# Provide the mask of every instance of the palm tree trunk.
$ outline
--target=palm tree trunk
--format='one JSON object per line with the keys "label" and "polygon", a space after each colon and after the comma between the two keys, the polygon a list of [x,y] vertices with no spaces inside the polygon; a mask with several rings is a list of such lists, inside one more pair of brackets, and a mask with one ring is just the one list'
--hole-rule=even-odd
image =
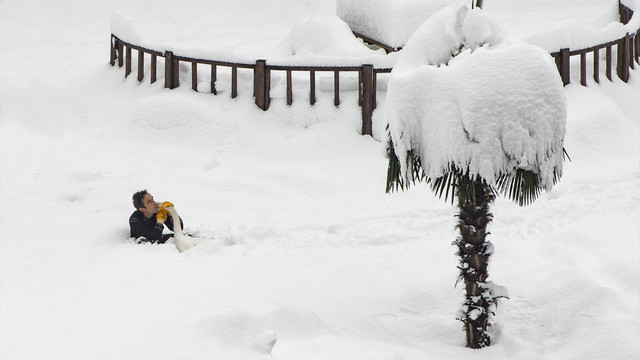
{"label": "palm tree trunk", "polygon": [[460,279],[464,280],[466,291],[466,299],[459,319],[463,322],[467,337],[467,348],[481,348],[490,345],[490,338],[487,330],[491,308],[494,301],[491,292],[486,284],[488,261],[492,251],[492,245],[486,239],[488,223],[492,220],[492,215],[488,209],[495,197],[489,187],[480,180],[468,181],[468,186],[473,188],[471,192],[464,192],[474,196],[461,196],[461,192],[458,193],[458,204],[459,208],[458,221],[459,236],[454,243],[458,248],[458,254],[460,258]]}

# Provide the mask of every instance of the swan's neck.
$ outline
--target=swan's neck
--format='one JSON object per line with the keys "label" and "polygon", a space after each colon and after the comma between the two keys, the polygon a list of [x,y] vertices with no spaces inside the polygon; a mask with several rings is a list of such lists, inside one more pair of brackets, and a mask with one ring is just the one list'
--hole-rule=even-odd
{"label": "swan's neck", "polygon": [[177,211],[174,207],[167,207],[166,210],[171,214],[173,222],[174,228],[174,233],[177,234],[182,234],[182,230],[180,220],[180,218]]}

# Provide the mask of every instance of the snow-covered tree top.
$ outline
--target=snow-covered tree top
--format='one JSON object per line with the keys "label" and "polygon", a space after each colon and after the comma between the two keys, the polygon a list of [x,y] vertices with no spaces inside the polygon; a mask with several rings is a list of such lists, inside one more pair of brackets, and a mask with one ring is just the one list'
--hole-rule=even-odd
{"label": "snow-covered tree top", "polygon": [[513,173],[515,169],[529,170],[539,175],[542,187],[549,189],[553,185],[554,175],[561,175],[562,169],[566,111],[565,96],[560,78],[550,55],[541,49],[518,40],[507,39],[496,23],[482,10],[469,8],[462,4],[453,4],[440,11],[420,26],[402,51],[389,79],[386,112],[396,154],[400,157],[403,174],[407,174],[406,164],[402,160],[410,150],[421,157],[421,166],[429,178],[437,179],[454,166],[472,177],[480,176],[493,186],[497,177]]}

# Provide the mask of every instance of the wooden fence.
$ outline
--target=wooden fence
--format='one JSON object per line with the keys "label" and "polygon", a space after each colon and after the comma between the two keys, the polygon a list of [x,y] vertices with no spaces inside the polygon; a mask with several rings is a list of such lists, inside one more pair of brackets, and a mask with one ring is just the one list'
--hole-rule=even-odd
{"label": "wooden fence", "polygon": [[217,95],[216,87],[218,68],[223,67],[230,68],[231,76],[231,97],[236,98],[238,94],[238,69],[253,69],[253,95],[257,106],[265,111],[270,107],[271,71],[281,71],[286,73],[286,99],[288,105],[293,104],[293,92],[292,75],[295,71],[308,73],[309,83],[309,100],[311,105],[316,104],[316,73],[321,72],[333,73],[334,106],[340,106],[340,73],[351,72],[358,72],[358,103],[362,110],[362,135],[372,135],[372,115],[377,103],[377,96],[376,91],[378,74],[391,72],[392,68],[375,68],[371,65],[367,64],[360,66],[292,66],[267,64],[266,60],[260,59],[253,63],[238,63],[214,60],[200,59],[177,55],[170,51],[161,52],[126,42],[112,34],[111,39],[110,65],[125,66],[125,78],[132,73],[132,51],[137,51],[137,78],[140,82],[144,80],[145,54],[150,58],[150,82],[154,84],[157,80],[157,57],[164,58],[164,88],[174,89],[180,85],[179,74],[180,62],[190,63],[191,67],[191,86],[194,91],[198,91],[198,65],[210,66],[210,93]]}
{"label": "wooden fence", "polygon": [[[607,79],[612,80],[612,69],[613,65],[612,56],[612,48],[616,47],[616,72],[618,77],[626,83],[629,77],[629,68],[634,69],[636,63],[640,64],[639,58],[640,54],[640,28],[633,34],[629,34],[617,40],[605,44],[599,45],[584,49],[573,50],[566,48],[551,54],[554,58],[563,82],[565,86],[570,83],[570,60],[571,56],[580,56],[580,82],[582,86],[587,86],[587,55],[593,52],[593,78],[598,84],[600,79],[600,51],[605,50],[605,72]],[[634,12],[619,1],[619,8],[620,22],[625,25],[630,21]]]}
{"label": "wooden fence", "polygon": [[[112,34],[111,36],[110,63],[113,67],[117,63],[119,67],[125,66],[125,78],[132,73],[132,51],[137,51],[137,78],[141,83],[144,79],[145,55],[148,54],[150,59],[150,83],[157,82],[157,57],[164,58],[164,88],[174,89],[179,86],[180,61],[191,64],[191,86],[194,91],[198,91],[198,65],[210,66],[210,93],[217,95],[216,83],[218,78],[218,67],[230,68],[231,76],[231,97],[236,98],[238,94],[238,69],[253,69],[253,96],[258,107],[265,111],[270,107],[271,71],[286,72],[286,97],[287,105],[292,105],[293,99],[292,72],[308,72],[309,80],[309,100],[311,105],[316,104],[316,73],[321,72],[333,73],[334,106],[340,106],[340,73],[358,72],[358,103],[362,110],[362,135],[372,135],[372,117],[377,101],[376,87],[378,74],[391,72],[391,68],[375,68],[371,65],[337,67],[333,66],[292,66],[267,64],[266,60],[260,59],[253,63],[236,63],[216,60],[198,59],[177,55],[170,51],[161,52],[126,42]],[[580,56],[580,84],[587,86],[587,55],[593,52],[593,77],[596,82],[600,82],[600,50],[605,51],[605,72],[607,79],[612,80],[613,49],[616,48],[616,71],[619,78],[627,83],[629,76],[629,68],[635,68],[635,63],[640,64],[640,29],[634,34],[629,34],[618,40],[584,49],[572,50],[567,48],[551,54],[555,59],[562,80],[565,85],[570,83],[570,65],[572,56]],[[634,13],[623,5],[619,4],[621,23],[627,23]]]}
{"label": "wooden fence", "polygon": [[636,63],[640,64],[639,58],[640,54],[640,31],[637,31],[634,35],[628,34],[623,38],[604,44],[584,49],[574,50],[567,48],[551,54],[554,58],[564,85],[569,84],[571,71],[570,66],[570,60],[571,56],[580,56],[580,82],[582,86],[587,86],[587,57],[589,53],[593,53],[593,78],[598,84],[600,80],[600,58],[601,50],[605,51],[605,72],[607,79],[612,80],[612,70],[613,66],[612,53],[612,49],[616,47],[616,72],[618,77],[626,83],[629,77],[629,68],[634,69]]}

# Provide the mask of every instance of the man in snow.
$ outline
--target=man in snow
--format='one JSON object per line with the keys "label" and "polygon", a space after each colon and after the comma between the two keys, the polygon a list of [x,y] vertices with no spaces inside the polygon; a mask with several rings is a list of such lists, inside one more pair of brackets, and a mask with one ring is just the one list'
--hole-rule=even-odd
{"label": "man in snow", "polygon": [[[167,201],[158,204],[154,199],[152,195],[145,190],[142,190],[135,193],[132,198],[134,207],[137,209],[130,217],[129,221],[130,229],[130,236],[136,238],[137,243],[147,242],[156,243],[164,243],[174,234],[163,234],[165,224],[172,232],[174,228],[173,220],[166,208],[174,205]],[[180,217],[180,225],[184,225]]]}

